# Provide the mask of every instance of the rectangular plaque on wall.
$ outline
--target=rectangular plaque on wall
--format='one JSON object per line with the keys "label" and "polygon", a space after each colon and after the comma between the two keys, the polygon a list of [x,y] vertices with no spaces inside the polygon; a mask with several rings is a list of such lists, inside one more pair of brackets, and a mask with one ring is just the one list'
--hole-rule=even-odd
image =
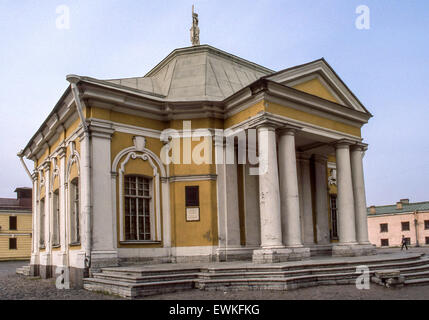
{"label": "rectangular plaque on wall", "polygon": [[189,222],[200,221],[200,211],[198,207],[194,208],[186,208],[186,221]]}

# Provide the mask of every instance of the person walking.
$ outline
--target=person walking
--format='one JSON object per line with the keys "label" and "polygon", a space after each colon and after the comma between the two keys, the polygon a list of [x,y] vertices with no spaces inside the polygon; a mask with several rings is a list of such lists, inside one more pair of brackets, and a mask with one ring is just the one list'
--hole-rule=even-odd
{"label": "person walking", "polygon": [[406,250],[408,250],[407,241],[407,240],[403,234],[402,237],[402,241],[401,252],[404,248],[405,246]]}

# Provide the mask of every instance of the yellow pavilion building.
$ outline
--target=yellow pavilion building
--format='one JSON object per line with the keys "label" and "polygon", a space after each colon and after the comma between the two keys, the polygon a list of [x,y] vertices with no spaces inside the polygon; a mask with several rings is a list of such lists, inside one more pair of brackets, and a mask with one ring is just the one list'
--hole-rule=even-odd
{"label": "yellow pavilion building", "polygon": [[362,158],[366,149],[361,130],[372,116],[325,60],[321,59],[277,72],[210,46],[196,43],[191,47],[176,49],[143,77],[103,80],[75,75],[67,75],[69,85],[50,114],[19,155],[34,161],[33,184],[33,238],[31,260],[31,274],[52,277],[57,267],[69,269],[71,282],[79,286],[83,277],[104,266],[115,266],[127,263],[146,263],[251,259],[257,264],[303,259],[322,251],[337,256],[371,254],[374,249],[368,242],[364,180]]}

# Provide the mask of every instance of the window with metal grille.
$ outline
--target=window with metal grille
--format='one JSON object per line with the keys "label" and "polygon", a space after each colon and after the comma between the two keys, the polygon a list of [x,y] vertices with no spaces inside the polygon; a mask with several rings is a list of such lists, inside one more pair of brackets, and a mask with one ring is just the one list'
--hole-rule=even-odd
{"label": "window with metal grille", "polygon": [[10,216],[9,219],[9,230],[17,230],[17,217],[15,216]]}
{"label": "window with metal grille", "polygon": [[381,246],[389,246],[389,239],[381,239]]}
{"label": "window with metal grille", "polygon": [[42,199],[39,204],[40,215],[39,220],[39,244],[40,248],[44,248],[45,246],[45,201],[46,200]]}
{"label": "window with metal grille", "polygon": [[410,229],[410,223],[408,222],[401,222],[402,231],[409,231]]}
{"label": "window with metal grille", "polygon": [[200,203],[199,202],[199,186],[186,186],[185,189],[186,207],[199,207]]}
{"label": "window with metal grille", "polygon": [[60,228],[59,219],[60,219],[59,214],[59,194],[58,190],[53,193],[53,233],[52,242],[53,246],[58,246],[60,243],[59,236],[60,232]]}
{"label": "window with metal grille", "polygon": [[429,230],[429,220],[425,220],[424,223],[425,230]]}
{"label": "window with metal grille", "polygon": [[405,241],[408,246],[411,244],[410,238],[404,238]]}
{"label": "window with metal grille", "polygon": [[386,223],[382,224],[380,224],[380,232],[388,232],[388,224]]}
{"label": "window with metal grille", "polygon": [[330,200],[331,220],[331,234],[332,232],[331,236],[333,240],[338,240],[338,233],[337,214],[337,199],[336,195],[332,195],[330,196]]}
{"label": "window with metal grille", "polygon": [[140,176],[125,176],[125,194],[124,198],[125,216],[125,239],[129,241],[144,241],[151,240],[151,223],[150,219],[151,195],[151,179]]}
{"label": "window with metal grille", "polygon": [[429,245],[429,237],[425,237],[425,244],[428,245]]}
{"label": "window with metal grille", "polygon": [[9,238],[9,250],[17,250],[17,239],[15,238]]}
{"label": "window with metal grille", "polygon": [[70,195],[71,203],[70,201],[71,211],[71,241],[74,245],[80,242],[80,199],[79,184],[79,180],[80,179],[76,178],[71,182],[71,190]]}

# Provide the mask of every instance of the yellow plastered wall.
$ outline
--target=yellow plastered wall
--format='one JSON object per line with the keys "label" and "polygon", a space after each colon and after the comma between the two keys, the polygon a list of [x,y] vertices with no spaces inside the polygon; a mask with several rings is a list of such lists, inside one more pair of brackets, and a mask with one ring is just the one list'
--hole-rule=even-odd
{"label": "yellow plastered wall", "polygon": [[[186,246],[212,246],[218,244],[217,213],[216,188],[216,181],[208,181],[182,182],[175,182],[170,184],[171,209],[172,213],[172,244],[179,247]],[[185,191],[185,186],[199,186],[200,210],[200,221],[186,222]]]}
{"label": "yellow plastered wall", "polygon": [[336,103],[339,103],[331,93],[321,82],[318,78],[314,78],[314,79],[295,85],[293,88],[319,97]]}
{"label": "yellow plastered wall", "polygon": [[340,122],[312,114],[289,107],[285,106],[275,103],[269,102],[266,111],[270,113],[276,114],[307,123],[319,126],[325,128],[352,135],[357,137],[361,137],[361,132],[360,127],[353,126]]}
{"label": "yellow plastered wall", "polygon": [[[28,259],[31,254],[31,236],[29,235],[32,231],[32,214],[18,214],[0,214],[0,223],[1,231],[3,235],[0,238],[0,260],[19,259]],[[9,216],[17,216],[17,230],[9,230]],[[9,250],[9,240],[12,236],[13,233],[17,239],[17,250]],[[18,235],[21,233],[26,233],[26,235]]]}
{"label": "yellow plastered wall", "polygon": [[31,236],[16,236],[17,240],[17,250],[9,250],[9,237],[5,236],[0,236],[0,260],[28,259],[31,254]]}
{"label": "yellow plastered wall", "polygon": [[275,114],[296,120],[315,125],[325,128],[352,135],[357,137],[361,137],[361,131],[360,127],[357,127],[337,121],[303,111],[290,107],[271,102],[261,101],[254,105],[233,115],[225,120],[225,129],[229,128],[257,115],[258,113],[265,112]]}

